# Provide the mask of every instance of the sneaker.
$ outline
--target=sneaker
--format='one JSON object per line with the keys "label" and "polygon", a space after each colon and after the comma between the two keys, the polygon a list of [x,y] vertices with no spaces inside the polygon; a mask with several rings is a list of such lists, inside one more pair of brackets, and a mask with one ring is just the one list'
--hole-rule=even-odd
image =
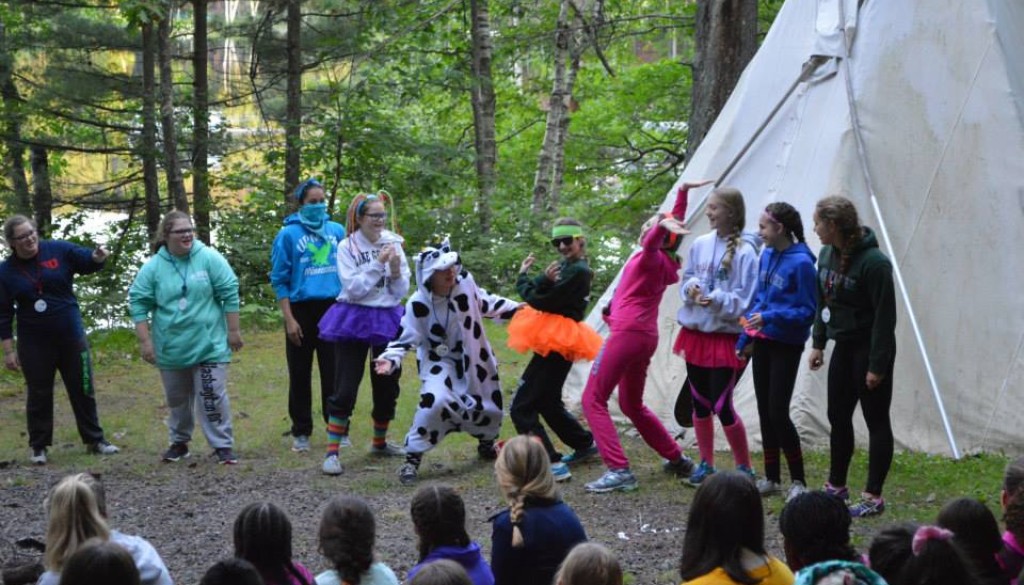
{"label": "sneaker", "polygon": [[493,461],[497,459],[498,455],[498,447],[496,446],[494,441],[480,441],[477,447],[477,451],[480,458],[489,461]]}
{"label": "sneaker", "polygon": [[343,474],[343,467],[340,461],[338,454],[333,453],[326,456],[322,465],[322,470],[323,474],[331,476],[337,476]]}
{"label": "sneaker", "polygon": [[839,487],[835,486],[828,482],[826,482],[823,487],[823,491],[827,494],[837,497],[845,501],[849,501],[849,491],[847,487],[843,486]]}
{"label": "sneaker", "polygon": [[352,447],[352,443],[348,435],[341,435],[339,441],[339,447],[345,448]]}
{"label": "sneaker", "polygon": [[215,449],[213,455],[218,459],[218,464],[227,465],[233,465],[238,463],[238,460],[230,447],[221,448]]}
{"label": "sneaker", "polygon": [[387,441],[383,446],[371,445],[370,454],[377,457],[406,457],[406,452],[402,447]]}
{"label": "sneaker", "polygon": [[865,493],[861,495],[861,501],[854,505],[849,507],[851,517],[858,518],[874,516],[882,514],[885,509],[885,502],[883,498],[879,497],[876,498]]}
{"label": "sneaker", "polygon": [[402,485],[411,485],[416,483],[418,475],[418,467],[412,463],[406,462],[399,468],[398,472],[399,480]]}
{"label": "sneaker", "polygon": [[638,483],[636,479],[629,469],[620,469],[618,470],[607,470],[598,480],[585,484],[585,491],[592,493],[606,493],[616,491],[632,491],[638,489]]}
{"label": "sneaker", "polygon": [[308,452],[311,448],[309,436],[302,435],[294,436],[291,451],[298,453]]}
{"label": "sneaker", "polygon": [[792,483],[787,493],[786,498],[786,503],[788,503],[800,495],[808,491],[808,490],[804,482],[795,479]]}
{"label": "sneaker", "polygon": [[190,452],[187,443],[181,442],[177,442],[170,445],[166,452],[163,454],[162,459],[165,462],[175,462],[190,457]]}
{"label": "sneaker", "polygon": [[47,453],[46,448],[33,448],[32,453],[29,459],[30,462],[35,465],[47,465]]}
{"label": "sneaker", "polygon": [[761,478],[756,481],[756,486],[761,496],[769,496],[776,495],[781,493],[781,486],[780,482],[775,481],[765,478]]}
{"label": "sneaker", "polygon": [[736,466],[736,471],[745,474],[752,482],[756,481],[757,477],[756,473],[751,466],[742,464]]}
{"label": "sneaker", "polygon": [[673,474],[679,477],[686,477],[693,471],[694,463],[689,457],[682,455],[679,459],[673,462],[673,461],[664,460],[662,464],[662,468],[664,472]]}
{"label": "sneaker", "polygon": [[591,443],[591,445],[581,450],[575,451],[562,457],[561,462],[567,465],[573,465],[589,459],[598,453],[598,448],[596,443]]}
{"label": "sneaker", "polygon": [[94,454],[111,455],[121,452],[119,448],[105,440],[100,439],[100,441],[87,445],[87,451]]}
{"label": "sneaker", "polygon": [[707,460],[702,460],[690,475],[687,481],[691,486],[698,486],[708,477],[717,471],[715,467],[707,463]]}
{"label": "sneaker", "polygon": [[556,482],[562,482],[571,479],[572,475],[568,465],[562,462],[551,463],[551,472]]}

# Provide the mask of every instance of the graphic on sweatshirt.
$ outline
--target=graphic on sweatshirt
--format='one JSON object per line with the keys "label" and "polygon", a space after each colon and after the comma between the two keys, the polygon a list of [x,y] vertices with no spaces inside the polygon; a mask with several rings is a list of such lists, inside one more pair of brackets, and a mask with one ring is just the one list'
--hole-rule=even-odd
{"label": "graphic on sweatshirt", "polygon": [[325,242],[319,246],[312,240],[307,240],[307,249],[311,252],[312,266],[328,266],[331,249],[331,242]]}

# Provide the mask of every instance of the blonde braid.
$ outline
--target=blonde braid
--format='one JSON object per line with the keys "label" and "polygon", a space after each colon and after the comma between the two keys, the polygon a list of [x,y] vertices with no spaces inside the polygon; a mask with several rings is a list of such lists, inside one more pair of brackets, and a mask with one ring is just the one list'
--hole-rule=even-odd
{"label": "blonde braid", "polygon": [[556,499],[557,495],[550,469],[550,460],[543,446],[537,441],[526,435],[519,435],[507,441],[501,450],[495,464],[497,482],[509,504],[509,513],[512,526],[512,546],[516,548],[524,546],[524,539],[520,527],[526,512],[525,498],[530,497],[545,499]]}
{"label": "blonde braid", "polygon": [[520,528],[520,524],[524,515],[523,494],[518,494],[509,500],[510,506],[510,516],[512,527],[512,547],[519,548],[524,545],[524,539]]}
{"label": "blonde braid", "polygon": [[741,242],[741,236],[739,230],[737,229],[730,234],[726,246],[726,250],[721,261],[721,268],[726,276],[729,272],[736,252]]}
{"label": "blonde braid", "polygon": [[724,274],[728,275],[736,252],[741,244],[741,235],[745,225],[745,203],[741,192],[737,189],[730,187],[719,187],[714,190],[712,195],[720,205],[729,210],[729,215],[732,220],[732,227],[727,244],[726,250],[720,265]]}

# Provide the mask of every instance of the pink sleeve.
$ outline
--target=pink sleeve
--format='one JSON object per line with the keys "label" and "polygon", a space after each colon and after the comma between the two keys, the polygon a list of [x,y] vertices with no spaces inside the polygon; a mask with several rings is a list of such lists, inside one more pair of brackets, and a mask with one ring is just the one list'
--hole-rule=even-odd
{"label": "pink sleeve", "polygon": [[685,216],[688,205],[688,188],[681,186],[677,192],[677,197],[672,212],[673,217],[677,219],[681,222],[685,220]]}

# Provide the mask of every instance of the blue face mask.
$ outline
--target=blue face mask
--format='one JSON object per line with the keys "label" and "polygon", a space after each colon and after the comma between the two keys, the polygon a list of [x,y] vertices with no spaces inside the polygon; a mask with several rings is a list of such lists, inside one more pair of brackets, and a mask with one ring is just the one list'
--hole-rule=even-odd
{"label": "blue face mask", "polygon": [[298,211],[304,223],[318,224],[326,219],[327,213],[326,214],[327,207],[326,203],[315,203],[301,206]]}

